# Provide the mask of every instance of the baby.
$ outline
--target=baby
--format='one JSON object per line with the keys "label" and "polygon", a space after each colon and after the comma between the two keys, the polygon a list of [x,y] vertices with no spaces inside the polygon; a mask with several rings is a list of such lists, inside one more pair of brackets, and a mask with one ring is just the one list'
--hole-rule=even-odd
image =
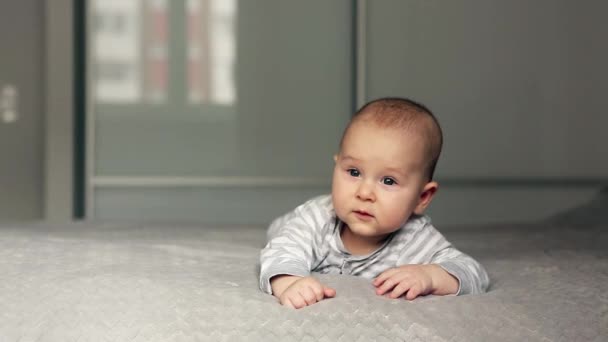
{"label": "baby", "polygon": [[377,295],[385,295],[391,298],[405,297],[408,301],[424,295],[455,295],[485,292],[489,284],[488,274],[477,261],[453,247],[432,225],[430,220],[424,213],[438,189],[438,183],[433,180],[434,170],[440,154],[443,139],[441,129],[434,115],[424,106],[411,100],[399,98],[382,98],[368,103],[359,110],[348,125],[341,140],[339,153],[334,156],[335,163],[331,194],[314,198],[274,221],[268,229],[268,244],[261,252],[260,286],[262,290],[279,298],[281,304],[293,308],[301,308],[337,295],[335,291],[311,276],[311,272],[353,275],[371,279]]}

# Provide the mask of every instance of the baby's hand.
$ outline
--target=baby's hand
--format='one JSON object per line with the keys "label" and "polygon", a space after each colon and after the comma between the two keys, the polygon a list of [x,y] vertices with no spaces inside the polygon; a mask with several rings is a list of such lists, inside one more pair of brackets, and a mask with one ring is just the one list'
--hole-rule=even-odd
{"label": "baby's hand", "polygon": [[387,270],[382,273],[372,282],[376,289],[376,295],[383,295],[392,290],[388,296],[391,298],[397,298],[401,296],[405,293],[405,299],[412,300],[421,295],[426,295],[433,292],[434,288],[433,278],[437,271],[434,267],[440,268],[436,265],[405,265]]}
{"label": "baby's hand", "polygon": [[296,309],[311,305],[326,298],[334,297],[337,294],[335,290],[324,285],[314,278],[309,276],[310,277],[301,277],[292,283],[278,296],[281,304]]}

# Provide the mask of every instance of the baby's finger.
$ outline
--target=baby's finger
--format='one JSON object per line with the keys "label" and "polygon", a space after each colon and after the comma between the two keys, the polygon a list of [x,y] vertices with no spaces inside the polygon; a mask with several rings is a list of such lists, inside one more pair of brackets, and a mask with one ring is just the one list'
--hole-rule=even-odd
{"label": "baby's finger", "polygon": [[383,282],[376,290],[376,294],[381,295],[385,294],[388,291],[392,289],[396,286],[398,282],[396,281],[394,277],[392,277],[383,281]]}
{"label": "baby's finger", "polygon": [[420,288],[417,286],[412,286],[408,291],[405,298],[408,300],[412,300],[414,299],[421,294]]}
{"label": "baby's finger", "polygon": [[311,290],[314,294],[317,302],[322,300],[324,297],[324,287],[321,285],[317,286],[311,286]]}
{"label": "baby's finger", "polygon": [[397,270],[396,268],[392,268],[383,272],[378,276],[375,278],[372,284],[377,287],[384,283],[386,280],[387,279],[397,272]]}
{"label": "baby's finger", "polygon": [[295,305],[293,304],[289,298],[285,298],[281,300],[281,303],[282,305],[292,309],[296,309]]}
{"label": "baby's finger", "polygon": [[404,293],[410,289],[411,285],[409,282],[403,281],[396,286],[394,288],[390,294],[389,297],[394,299],[399,297],[404,294]]}
{"label": "baby's finger", "polygon": [[303,298],[297,293],[289,297],[289,299],[293,305],[295,307],[293,308],[299,309],[303,307],[307,306],[307,304]]}
{"label": "baby's finger", "polygon": [[307,305],[311,305],[317,302],[316,296],[312,289],[307,287],[300,290],[299,293],[302,298],[306,304]]}
{"label": "baby's finger", "polygon": [[335,297],[336,293],[336,290],[332,288],[323,286],[323,293],[325,297],[331,298]]}

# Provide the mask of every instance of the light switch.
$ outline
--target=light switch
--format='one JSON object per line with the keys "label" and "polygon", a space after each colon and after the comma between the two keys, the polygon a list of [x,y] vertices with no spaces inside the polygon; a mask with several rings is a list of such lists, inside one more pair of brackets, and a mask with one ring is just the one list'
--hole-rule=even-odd
{"label": "light switch", "polygon": [[3,123],[13,123],[18,120],[18,92],[17,88],[13,85],[7,84],[2,86],[0,90],[0,117]]}

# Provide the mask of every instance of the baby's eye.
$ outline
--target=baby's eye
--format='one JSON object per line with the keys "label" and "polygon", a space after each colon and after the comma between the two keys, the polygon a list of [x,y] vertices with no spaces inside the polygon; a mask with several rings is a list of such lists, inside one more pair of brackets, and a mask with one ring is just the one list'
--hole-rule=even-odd
{"label": "baby's eye", "polygon": [[396,183],[396,181],[392,178],[388,177],[384,177],[382,181],[384,185],[395,185]]}
{"label": "baby's eye", "polygon": [[353,168],[349,169],[347,171],[350,175],[350,176],[354,177],[358,177],[360,176],[360,172],[356,169]]}

